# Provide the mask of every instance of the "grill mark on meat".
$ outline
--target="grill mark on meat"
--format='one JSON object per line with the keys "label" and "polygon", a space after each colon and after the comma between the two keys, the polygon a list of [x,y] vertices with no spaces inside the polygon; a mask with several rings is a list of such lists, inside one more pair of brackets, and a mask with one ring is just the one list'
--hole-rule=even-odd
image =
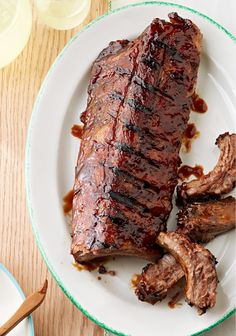
{"label": "grill mark on meat", "polygon": [[172,97],[161,90],[157,87],[153,86],[153,85],[146,82],[143,79],[136,75],[135,77],[134,75],[134,83],[141,86],[142,88],[147,90],[153,93],[157,93],[164,97],[170,99],[168,100],[174,101],[173,97]]}
{"label": "grill mark on meat", "polygon": [[[131,172],[134,177],[138,179],[146,182],[153,186],[160,188],[160,193],[162,188],[166,189],[166,183],[164,182],[164,178],[168,179],[168,188],[174,183],[175,185],[175,179],[166,172],[161,170],[157,167],[150,164],[147,160],[137,156],[128,152],[123,152],[123,160],[120,162],[119,167],[122,171]],[[117,155],[116,150],[118,153],[122,153],[113,146],[113,151],[110,153],[109,162],[107,161],[103,164],[107,167],[112,168],[118,164],[113,160]],[[162,166],[165,165],[165,163],[162,163]],[[88,169],[87,165],[85,168]],[[165,174],[168,176],[167,178]],[[112,145],[111,148],[112,150]]]}
{"label": "grill mark on meat", "polygon": [[132,108],[140,112],[142,112],[149,115],[153,113],[153,110],[151,108],[143,106],[144,105],[140,104],[136,99],[131,98],[127,99],[127,104]]}
{"label": "grill mark on meat", "polygon": [[118,100],[123,101],[124,99],[122,95],[123,94],[118,93],[120,92],[113,91],[109,94],[109,98],[116,100]]}
{"label": "grill mark on meat", "polygon": [[110,196],[115,200],[120,203],[123,203],[126,207],[131,208],[137,208],[142,214],[150,212],[150,210],[149,209],[145,207],[136,200],[131,197],[129,197],[125,195],[118,192],[115,192],[111,190],[109,193]]}
{"label": "grill mark on meat", "polygon": [[170,46],[166,43],[162,41],[157,38],[158,39],[154,39],[153,42],[155,45],[156,46],[157,46],[164,49],[166,53],[170,56],[172,56],[175,60],[179,62],[183,62],[183,58],[182,57],[178,52],[175,47],[171,46]]}
{"label": "grill mark on meat", "polygon": [[180,81],[182,82],[184,79],[184,73],[175,72],[172,72],[172,74],[171,72],[169,76],[171,76],[169,77],[175,80]]}
{"label": "grill mark on meat", "polygon": [[145,208],[145,212],[147,212],[146,208],[148,208],[151,213],[155,216],[160,216],[160,211],[164,206],[161,199],[162,191],[158,188],[143,180],[139,179],[125,171],[113,167],[112,169],[117,177],[118,175],[118,180],[114,182],[112,187],[112,191],[118,192],[124,195],[124,196],[131,197],[137,201]]}
{"label": "grill mark on meat", "polygon": [[[139,133],[140,139],[139,138],[140,142],[142,140],[144,144],[148,142],[148,146],[150,143],[150,146],[154,149],[163,151],[165,149],[171,152],[168,148],[178,146],[181,144],[179,140],[172,144],[168,141],[168,137],[165,135],[159,134],[159,137],[157,138],[154,132],[152,132],[149,128],[145,126],[141,127],[137,127],[137,126],[125,120],[123,121],[119,121],[129,130],[135,133]],[[161,145],[163,143],[166,145]]]}
{"label": "grill mark on meat", "polygon": [[131,71],[128,69],[127,69],[120,67],[115,67],[115,72],[120,75],[131,75]]}
{"label": "grill mark on meat", "polygon": [[[137,238],[136,244],[140,247],[145,243],[145,246],[153,246],[155,240],[153,236],[147,237],[147,233],[150,229],[159,231],[163,228],[160,225],[161,219],[153,217],[150,212],[139,213],[138,208],[127,208],[125,204],[117,202],[115,199],[112,204],[112,208],[102,211],[101,215],[96,216],[98,222],[108,218],[112,221],[116,221],[116,231],[118,230],[121,236],[117,240],[117,248],[121,240],[122,242],[122,238],[127,239],[131,235],[130,239],[134,242]],[[150,227],[145,224],[145,220],[149,221]],[[108,200],[103,200],[102,203],[103,204]]]}
{"label": "grill mark on meat", "polygon": [[[146,83],[143,79],[136,75],[135,77],[134,75],[134,83],[141,86],[142,88],[146,89],[151,92],[154,93],[158,92],[157,91],[157,90],[152,84]],[[172,97],[171,98],[172,100]]]}
{"label": "grill mark on meat", "polygon": [[129,181],[134,184],[137,183],[139,183],[139,188],[142,189],[140,188],[146,189],[150,189],[158,193],[160,192],[160,188],[157,187],[151,184],[144,180],[138,178],[127,171],[122,170],[117,167],[113,167],[112,169],[115,174],[125,180],[127,179]]}
{"label": "grill mark on meat", "polygon": [[149,164],[154,166],[158,168],[160,168],[159,167],[158,163],[154,160],[151,159],[147,157],[142,153],[140,151],[136,151],[133,147],[130,146],[125,143],[116,142],[115,145],[116,148],[120,151],[126,152],[142,158],[147,161],[148,161]]}
{"label": "grill mark on meat", "polygon": [[124,122],[125,127],[129,130],[133,132],[140,132],[141,130],[142,129],[134,124],[128,123],[129,122]]}
{"label": "grill mark on meat", "polygon": [[154,70],[160,69],[161,66],[152,56],[148,55],[142,55],[141,59],[141,63],[142,62],[150,68]]}
{"label": "grill mark on meat", "polygon": [[[160,158],[159,157],[157,161],[155,158],[155,154],[153,157],[153,150],[158,151],[156,152],[164,151],[164,150],[169,153],[169,154],[174,152],[175,151],[175,147],[174,145],[169,143],[167,139],[160,139],[162,138],[157,139],[150,133],[146,127],[144,128],[137,128],[133,125],[131,125],[121,121],[119,125],[118,123],[117,129],[117,133],[119,133],[121,129],[124,133],[126,130],[123,131],[123,126],[130,131],[126,133],[126,137],[132,138],[132,145],[133,149],[137,152],[141,152],[145,157],[153,160],[159,162]],[[116,141],[119,142],[118,135]],[[152,154],[150,156],[150,150]],[[180,143],[177,144],[180,145]]]}
{"label": "grill mark on meat", "polygon": [[127,178],[119,175],[119,179],[115,180],[112,186],[112,191],[121,194],[124,196],[136,201],[136,203],[140,204],[145,210],[145,212],[147,212],[146,208],[148,208],[151,213],[158,216],[159,214],[160,207],[162,207],[162,202],[160,198],[160,192],[156,192],[155,190],[148,188],[143,188],[141,183],[133,178],[134,179]]}
{"label": "grill mark on meat", "polygon": [[111,219],[112,222],[120,226],[125,227],[123,226],[127,225],[127,221],[121,218],[112,216],[110,215],[108,215],[109,219]]}

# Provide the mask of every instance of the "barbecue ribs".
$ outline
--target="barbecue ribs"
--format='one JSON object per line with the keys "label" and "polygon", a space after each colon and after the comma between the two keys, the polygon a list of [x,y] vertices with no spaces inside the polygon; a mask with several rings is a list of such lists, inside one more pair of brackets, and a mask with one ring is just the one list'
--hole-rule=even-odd
{"label": "barbecue ribs", "polygon": [[189,118],[191,98],[195,87],[200,57],[201,34],[198,28],[189,20],[182,19],[175,12],[169,15],[170,22],[158,19],[154,20],[139,37],[132,41],[125,40],[113,42],[99,55],[93,65],[88,92],[87,107],[81,118],[84,125],[77,165],[74,187],[72,232],[72,254],[77,261],[84,262],[98,257],[116,254],[146,257],[157,255],[158,251],[155,242],[158,232],[166,230],[166,223],[172,207],[172,195],[177,182],[177,172],[180,162],[179,151],[183,134]]}
{"label": "barbecue ribs", "polygon": [[[225,233],[234,228],[236,224],[236,200],[230,196],[221,200],[214,200],[203,203],[188,203],[178,213],[177,225],[178,227],[176,232],[184,234],[192,239],[191,241],[205,243],[213,239],[218,235]],[[184,275],[183,269],[176,259],[171,254],[167,253],[155,263],[149,263],[143,268],[141,276],[136,288],[135,292],[139,299],[153,304],[165,298],[168,292]]]}

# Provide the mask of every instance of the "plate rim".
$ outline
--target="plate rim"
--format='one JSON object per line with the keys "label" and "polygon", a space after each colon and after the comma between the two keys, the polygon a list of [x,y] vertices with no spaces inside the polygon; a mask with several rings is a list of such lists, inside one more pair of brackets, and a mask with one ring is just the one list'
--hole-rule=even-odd
{"label": "plate rim", "polygon": [[[65,52],[72,43],[85,31],[91,26],[109,15],[119,12],[132,7],[140,7],[150,5],[168,6],[186,10],[199,16],[215,26],[222,31],[236,44],[236,36],[235,36],[220,24],[206,15],[194,9],[183,5],[162,1],[147,1],[127,5],[111,10],[110,1],[109,2],[109,11],[106,13],[96,18],[84,27],[71,38],[58,55],[48,71],[42,83],[34,104],[28,127],[25,154],[25,176],[26,198],[33,234],[40,252],[51,274],[61,289],[76,307],[92,321],[104,329],[118,336],[132,336],[113,329],[97,319],[81,306],[79,302],[72,296],[59,277],[52,266],[42,245],[39,236],[39,232],[34,220],[33,206],[31,201],[30,182],[30,178],[29,174],[30,170],[30,159],[31,141],[33,130],[34,120],[39,111],[40,102],[46,88],[47,83],[55,68],[59,63]],[[236,306],[231,310],[222,316],[219,320],[207,327],[191,335],[192,336],[196,336],[202,334],[202,333],[212,329],[227,319],[236,312]]]}
{"label": "plate rim", "polygon": [[[23,300],[25,299],[25,295],[22,289],[17,281],[14,277],[12,273],[1,263],[0,264],[0,270],[4,272],[2,273],[6,273],[5,274],[13,284],[15,288],[16,288],[20,295]],[[34,326],[32,315],[30,315],[28,319],[29,323],[30,331],[30,335],[33,336],[35,335]]]}

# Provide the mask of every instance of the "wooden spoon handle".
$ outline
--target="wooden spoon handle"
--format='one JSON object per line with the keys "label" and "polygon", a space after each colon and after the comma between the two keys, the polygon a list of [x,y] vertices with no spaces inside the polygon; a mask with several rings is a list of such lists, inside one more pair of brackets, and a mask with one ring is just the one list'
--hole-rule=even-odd
{"label": "wooden spoon handle", "polygon": [[48,280],[45,280],[45,282],[42,288],[38,291],[32,294],[25,299],[25,300],[14,314],[5,324],[0,327],[0,336],[4,336],[6,335],[17,325],[25,318],[30,315],[33,311],[39,307],[45,298],[48,284]]}

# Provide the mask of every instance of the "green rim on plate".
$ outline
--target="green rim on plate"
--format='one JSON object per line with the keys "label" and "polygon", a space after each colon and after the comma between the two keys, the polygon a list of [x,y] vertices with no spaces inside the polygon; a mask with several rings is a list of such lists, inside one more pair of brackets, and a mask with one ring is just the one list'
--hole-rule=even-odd
{"label": "green rim on plate", "polygon": [[[122,11],[128,8],[149,5],[168,6],[186,10],[199,16],[214,25],[223,32],[236,44],[236,37],[222,26],[209,17],[195,10],[185,6],[167,2],[151,1],[148,1],[129,5],[116,9],[112,10],[97,18],[87,25],[72,38],[66,45],[57,57],[47,74],[42,84],[35,102],[29,125],[26,146],[26,158],[25,167],[26,185],[27,203],[34,235],[41,254],[50,272],[63,291],[77,308],[78,308],[90,319],[101,327],[119,336],[132,336],[113,329],[97,319],[97,318],[93,316],[80,305],[70,293],[68,289],[63,284],[50,263],[40,241],[38,229],[35,224],[33,208],[31,202],[30,181],[29,177],[30,165],[30,157],[31,141],[34,122],[36,115],[38,112],[39,104],[45,90],[47,81],[67,49],[74,40],[75,40],[92,25],[96,23],[104,18],[117,12]],[[233,309],[216,322],[208,327],[191,335],[192,336],[196,336],[217,326],[236,312],[236,308]]]}

